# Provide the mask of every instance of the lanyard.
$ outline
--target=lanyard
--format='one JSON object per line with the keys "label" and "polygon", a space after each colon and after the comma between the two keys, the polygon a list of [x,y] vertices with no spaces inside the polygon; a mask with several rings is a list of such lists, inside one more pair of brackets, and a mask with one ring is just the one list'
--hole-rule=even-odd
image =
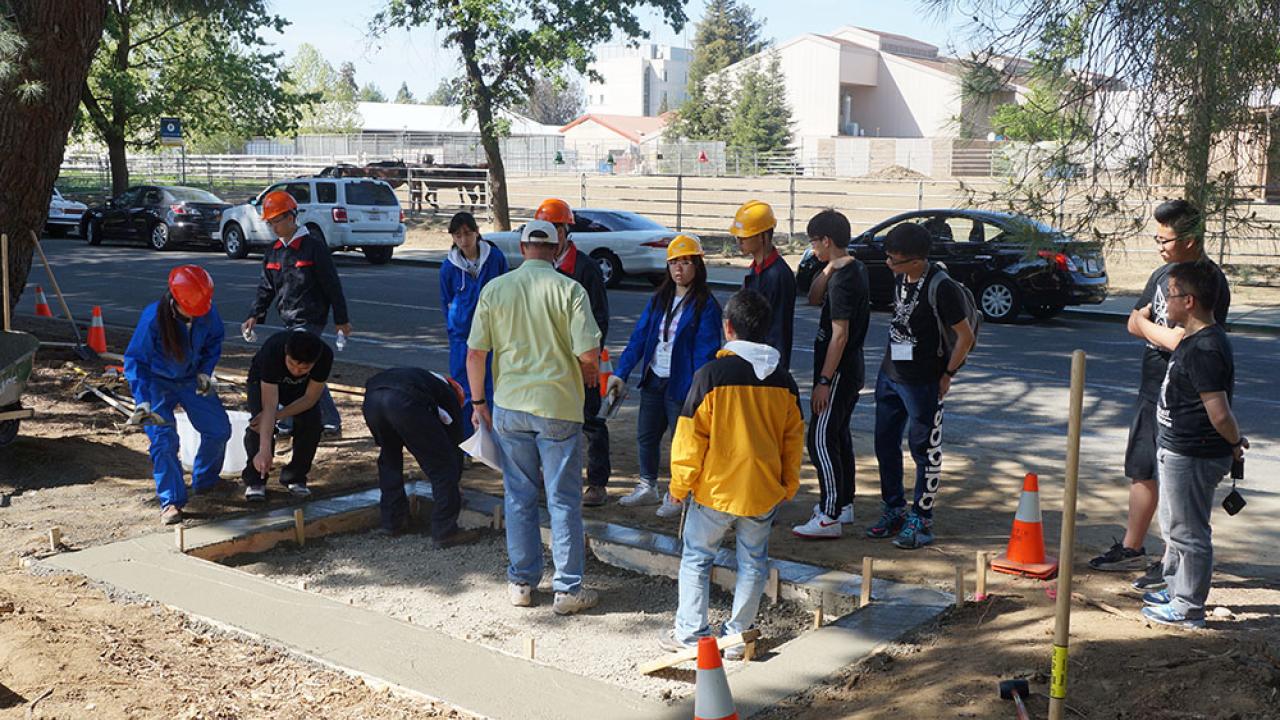
{"label": "lanyard", "polygon": [[688,293],[673,303],[671,308],[665,316],[662,331],[662,342],[670,342],[670,337],[671,325],[678,320],[680,313],[683,309],[684,302],[688,297]]}

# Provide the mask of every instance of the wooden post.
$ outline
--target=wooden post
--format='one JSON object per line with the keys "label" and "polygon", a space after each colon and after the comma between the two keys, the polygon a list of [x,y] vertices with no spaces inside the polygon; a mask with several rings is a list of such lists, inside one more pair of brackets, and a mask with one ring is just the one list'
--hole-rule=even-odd
{"label": "wooden post", "polygon": [[175,543],[177,550],[181,553],[185,553],[185,533],[184,526],[180,523],[175,526]]}
{"label": "wooden post", "polygon": [[532,636],[527,636],[524,640],[524,653],[527,659],[531,660],[535,660],[535,638]]}
{"label": "wooden post", "polygon": [[494,531],[501,531],[503,528],[503,505],[500,503],[495,506],[492,512],[492,523]]}
{"label": "wooden post", "polygon": [[1053,647],[1049,711],[1049,720],[1062,720],[1066,707],[1066,699],[1072,579],[1078,474],[1080,461],[1080,449],[1086,357],[1084,350],[1076,350],[1072,354],[1068,436],[1066,471],[1062,515],[1054,640]]}
{"label": "wooden post", "polygon": [[756,648],[756,640],[749,640],[744,643],[744,652],[742,660],[743,663],[748,663],[754,660]]}
{"label": "wooden post", "polygon": [[987,596],[986,592],[987,574],[987,556],[985,551],[977,551],[975,565],[976,575],[974,600],[978,602],[984,601]]}
{"label": "wooden post", "polygon": [[816,630],[821,628],[824,623],[824,608],[822,604],[820,604],[814,609],[813,618],[813,629]]}
{"label": "wooden post", "polygon": [[3,274],[2,288],[3,296],[3,330],[8,332],[11,328],[10,321],[10,301],[9,278],[8,243],[7,234],[0,234],[0,270]]}
{"label": "wooden post", "polygon": [[302,508],[299,508],[294,511],[294,525],[295,539],[299,547],[305,547],[305,527],[304,512]]}
{"label": "wooden post", "polygon": [[772,604],[777,605],[780,601],[780,576],[777,567],[771,567],[768,574],[766,589],[766,593],[770,597]]}
{"label": "wooden post", "polygon": [[58,552],[62,543],[62,532],[59,526],[53,526],[48,531],[48,538],[51,552]]}
{"label": "wooden post", "polygon": [[956,565],[955,570],[955,605],[958,609],[963,606],[965,601],[964,582],[964,569],[963,565]]}
{"label": "wooden post", "polygon": [[869,605],[871,601],[871,595],[873,564],[873,558],[869,556],[864,556],[862,566],[862,580],[859,607],[865,607]]}

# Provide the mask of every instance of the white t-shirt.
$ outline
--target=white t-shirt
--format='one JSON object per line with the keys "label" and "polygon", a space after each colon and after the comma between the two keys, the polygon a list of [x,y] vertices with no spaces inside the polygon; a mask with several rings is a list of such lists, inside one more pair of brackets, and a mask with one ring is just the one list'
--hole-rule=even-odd
{"label": "white t-shirt", "polygon": [[653,360],[650,369],[657,377],[666,378],[670,377],[670,363],[675,337],[675,331],[679,324],[679,320],[686,310],[685,301],[688,295],[674,299],[671,311],[665,315],[660,330],[658,342],[655,348]]}

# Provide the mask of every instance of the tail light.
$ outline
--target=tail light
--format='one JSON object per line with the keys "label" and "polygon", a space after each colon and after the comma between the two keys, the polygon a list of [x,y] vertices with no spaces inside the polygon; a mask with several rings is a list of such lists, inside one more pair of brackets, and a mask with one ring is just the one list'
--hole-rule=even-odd
{"label": "tail light", "polygon": [[346,208],[342,207],[333,207],[331,213],[333,222],[340,223],[344,223],[348,222],[348,213]]}
{"label": "tail light", "polygon": [[183,215],[190,214],[190,212],[184,205],[178,204],[170,204],[170,212],[175,215]]}
{"label": "tail light", "polygon": [[403,210],[404,209],[400,209],[399,214],[399,223],[403,223],[405,219],[405,214]]}
{"label": "tail light", "polygon": [[659,239],[641,243],[642,246],[646,247],[659,248],[664,249],[668,247],[673,237],[664,237]]}
{"label": "tail light", "polygon": [[1038,253],[1039,257],[1043,258],[1051,262],[1058,270],[1066,272],[1070,271],[1073,272],[1077,270],[1076,263],[1069,257],[1063,253],[1050,250],[1040,250]]}

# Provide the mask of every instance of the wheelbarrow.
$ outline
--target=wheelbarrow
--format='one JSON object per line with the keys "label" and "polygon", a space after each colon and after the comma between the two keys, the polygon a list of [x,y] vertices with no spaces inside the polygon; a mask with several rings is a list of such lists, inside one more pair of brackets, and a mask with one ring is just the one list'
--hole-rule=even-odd
{"label": "wheelbarrow", "polygon": [[32,373],[34,356],[39,344],[38,339],[31,334],[13,331],[0,331],[0,447],[7,446],[16,438],[21,420],[34,417],[34,410],[21,407],[21,395]]}

